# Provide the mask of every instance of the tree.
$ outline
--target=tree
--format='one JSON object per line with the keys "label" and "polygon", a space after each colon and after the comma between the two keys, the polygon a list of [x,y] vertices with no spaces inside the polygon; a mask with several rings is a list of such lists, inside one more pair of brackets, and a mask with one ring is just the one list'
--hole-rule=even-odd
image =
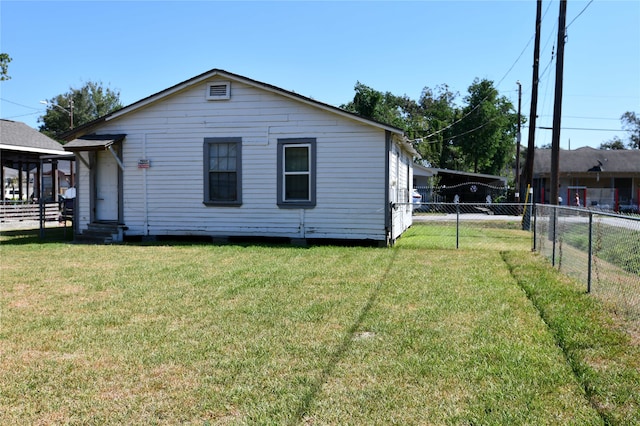
{"label": "tree", "polygon": [[70,88],[69,92],[57,96],[47,101],[48,106],[44,116],[39,117],[38,121],[43,123],[38,130],[53,138],[70,129],[86,123],[123,107],[119,99],[119,92],[103,87],[102,83],[88,81],[79,89]]}
{"label": "tree", "polygon": [[406,96],[397,96],[388,92],[382,93],[357,81],[354,89],[356,93],[352,101],[341,106],[341,108],[384,123],[403,129],[405,133],[421,156],[424,163],[436,167],[495,174],[500,174],[511,159],[515,151],[515,141],[517,118],[513,105],[504,97],[499,96],[491,81],[476,79],[469,89],[469,96],[465,99],[467,106],[461,109],[454,104],[458,94],[451,91],[446,84],[438,86],[434,89],[425,86],[417,102]]}
{"label": "tree", "polygon": [[500,96],[492,81],[475,79],[473,83],[468,90],[469,94],[465,99],[467,105],[462,109],[463,119],[454,126],[457,137],[455,143],[461,149],[467,169],[476,173],[482,173],[498,175],[502,173],[505,167],[512,159],[515,148],[515,138],[517,130],[517,115],[511,102],[505,96]]}
{"label": "tree", "polygon": [[627,111],[621,117],[621,126],[625,131],[629,133],[629,139],[626,145],[620,137],[615,136],[610,141],[602,142],[599,149],[626,149],[627,147],[630,149],[640,149],[640,117],[635,112]]}
{"label": "tree", "polygon": [[401,104],[406,103],[414,102],[406,97],[399,97],[395,96],[389,92],[383,93],[361,83],[357,82],[354,88],[356,92],[352,101],[340,106],[345,110],[356,113],[364,117],[397,127],[406,130],[406,121],[403,116]]}
{"label": "tree", "polygon": [[435,91],[428,87],[424,87],[419,101],[420,111],[422,115],[421,134],[415,135],[419,140],[415,147],[426,162],[435,167],[456,169],[456,163],[460,157],[459,149],[455,146],[450,138],[453,134],[452,126],[460,112],[455,106],[454,102],[458,94],[450,91],[448,85],[436,86]]}
{"label": "tree", "polygon": [[[437,167],[442,163],[441,159],[446,135],[444,131],[453,121],[455,114],[453,103],[456,95],[449,91],[446,85],[438,86],[436,94],[430,88],[425,88],[419,101],[415,101],[406,96],[396,96],[389,92],[383,93],[361,83],[357,82],[354,89],[356,93],[352,102],[340,106],[348,111],[354,112],[365,117],[403,129],[408,138],[414,141],[414,146],[426,162]],[[428,140],[424,137],[431,135]]]}
{"label": "tree", "polygon": [[627,111],[623,114],[621,118],[622,124],[623,129],[629,132],[629,140],[628,144],[629,148],[634,149],[640,149],[640,117],[634,112]]}
{"label": "tree", "polygon": [[0,53],[0,81],[3,81],[8,80],[11,78],[8,74],[8,65],[12,60],[12,58],[6,53]]}
{"label": "tree", "polygon": [[599,149],[606,150],[622,150],[626,149],[624,142],[618,137],[616,136],[610,141],[601,143]]}

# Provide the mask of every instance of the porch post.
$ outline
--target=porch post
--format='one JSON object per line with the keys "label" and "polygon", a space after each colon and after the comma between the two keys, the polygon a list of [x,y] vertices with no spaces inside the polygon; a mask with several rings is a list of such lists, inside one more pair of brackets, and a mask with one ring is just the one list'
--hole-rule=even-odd
{"label": "porch post", "polygon": [[39,169],[39,194],[38,198],[39,206],[39,238],[44,240],[44,229],[45,225],[44,218],[45,215],[44,208],[43,190],[44,186],[44,173],[42,173],[44,160],[40,158]]}
{"label": "porch post", "polygon": [[19,160],[18,165],[18,193],[19,201],[22,202],[23,196],[23,162]]}

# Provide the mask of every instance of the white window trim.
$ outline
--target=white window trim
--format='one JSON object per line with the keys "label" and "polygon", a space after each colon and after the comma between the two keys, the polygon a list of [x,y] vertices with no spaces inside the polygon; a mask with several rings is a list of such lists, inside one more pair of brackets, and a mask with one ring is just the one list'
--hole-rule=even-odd
{"label": "white window trim", "polygon": [[[278,139],[278,155],[277,162],[278,182],[277,203],[280,208],[314,208],[316,204],[316,140],[312,138],[298,138],[294,139]],[[309,170],[305,172],[285,172],[284,162],[285,154],[285,150],[289,147],[306,147],[309,151]],[[285,181],[287,175],[305,175],[309,176],[309,198],[305,200],[298,199],[292,200],[285,199]]]}
{"label": "white window trim", "polygon": [[[306,171],[291,171],[287,172],[286,167],[283,167],[283,171],[284,177],[281,190],[283,195],[282,196],[284,202],[307,202],[311,201],[311,188],[312,184],[311,179],[311,172],[312,174],[311,166],[312,162],[311,147],[312,147],[310,143],[304,143],[300,144],[287,144],[282,146],[282,150],[281,154],[285,160],[286,158],[286,149],[301,148],[299,147],[307,148],[308,152],[307,169]],[[308,189],[307,187],[308,198],[304,199],[285,199],[286,179],[287,176],[308,176]]]}

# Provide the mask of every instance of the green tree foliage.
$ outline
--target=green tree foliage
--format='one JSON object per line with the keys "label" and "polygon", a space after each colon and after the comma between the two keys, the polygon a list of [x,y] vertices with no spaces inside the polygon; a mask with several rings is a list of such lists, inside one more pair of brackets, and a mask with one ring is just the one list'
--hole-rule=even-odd
{"label": "green tree foliage", "polygon": [[[438,86],[435,91],[425,87],[418,103],[407,96],[396,96],[389,92],[383,93],[361,83],[357,82],[354,89],[356,93],[352,102],[340,106],[342,108],[371,119],[403,129],[410,140],[414,140],[415,147],[426,163],[439,167],[450,163],[448,154],[443,155],[443,149],[447,154],[452,152],[445,143],[448,128],[452,123],[456,113],[453,103],[456,95],[449,91],[446,85]],[[430,134],[434,133],[428,140],[424,138]]]}
{"label": "green tree foliage", "polygon": [[0,81],[3,81],[8,80],[11,78],[8,74],[8,65],[12,60],[12,58],[6,53],[0,53]]}
{"label": "green tree foliage", "polygon": [[70,88],[69,92],[57,96],[47,101],[48,105],[45,115],[38,119],[42,124],[38,130],[53,138],[75,127],[84,124],[118,109],[122,108],[119,98],[119,92],[103,86],[101,82],[86,82],[80,89]]}
{"label": "green tree foliage", "polygon": [[621,118],[622,124],[623,129],[629,132],[629,138],[628,147],[632,149],[640,149],[640,117],[634,112],[628,111],[623,114]]}
{"label": "green tree foliage", "polygon": [[515,151],[515,139],[517,128],[517,115],[510,101],[498,93],[491,81],[476,79],[469,88],[469,95],[463,100],[467,103],[462,107],[455,106],[458,93],[452,92],[447,85],[436,86],[434,90],[425,86],[417,102],[406,96],[396,96],[388,92],[384,93],[373,89],[359,82],[355,86],[356,93],[352,102],[341,106],[347,110],[378,121],[403,129],[421,156],[424,163],[435,167],[492,174],[502,174],[513,159]]}
{"label": "green tree foliage", "polygon": [[476,173],[482,173],[498,175],[502,173],[511,160],[515,151],[515,138],[517,130],[517,115],[511,102],[505,96],[500,96],[492,81],[476,79],[468,90],[469,94],[465,99],[466,105],[462,110],[463,118],[455,126],[457,140],[454,145],[459,146],[467,168]]}
{"label": "green tree foliage", "polygon": [[426,162],[435,167],[456,169],[462,159],[459,147],[455,145],[452,138],[454,134],[453,126],[460,113],[455,106],[455,100],[458,94],[450,91],[448,85],[440,85],[433,89],[425,87],[422,92],[419,102],[420,110],[423,120],[419,132],[412,137],[419,138],[416,148]]}
{"label": "green tree foliage", "polygon": [[340,106],[345,110],[356,113],[365,117],[406,130],[406,123],[401,106],[404,100],[411,101],[407,98],[402,98],[395,96],[389,92],[383,93],[361,83],[357,82],[354,89],[355,93],[353,101]]}
{"label": "green tree foliage", "polygon": [[628,140],[626,144],[619,136],[615,136],[610,141],[602,142],[599,149],[640,149],[640,117],[635,112],[627,111],[621,117],[621,126],[628,134]]}
{"label": "green tree foliage", "polygon": [[626,149],[624,142],[618,137],[616,135],[611,141],[601,143],[599,149],[606,150],[622,150]]}

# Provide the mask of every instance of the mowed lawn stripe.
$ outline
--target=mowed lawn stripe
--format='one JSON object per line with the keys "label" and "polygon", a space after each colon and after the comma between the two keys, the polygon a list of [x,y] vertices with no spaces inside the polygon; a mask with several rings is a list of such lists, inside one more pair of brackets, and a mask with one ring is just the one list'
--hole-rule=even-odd
{"label": "mowed lawn stripe", "polygon": [[508,271],[497,251],[429,250],[415,248],[297,247],[248,245],[85,246],[61,244],[12,244],[5,239],[2,246],[0,311],[0,424],[76,423],[87,424],[357,424],[561,423],[570,418],[588,425],[599,421],[544,323]]}
{"label": "mowed lawn stripe", "polygon": [[339,362],[308,417],[311,424],[468,424],[602,424],[598,414],[590,405],[552,335],[525,294],[512,278],[499,253],[465,251],[399,250],[398,258],[379,293],[376,304],[362,323],[351,348]]}

